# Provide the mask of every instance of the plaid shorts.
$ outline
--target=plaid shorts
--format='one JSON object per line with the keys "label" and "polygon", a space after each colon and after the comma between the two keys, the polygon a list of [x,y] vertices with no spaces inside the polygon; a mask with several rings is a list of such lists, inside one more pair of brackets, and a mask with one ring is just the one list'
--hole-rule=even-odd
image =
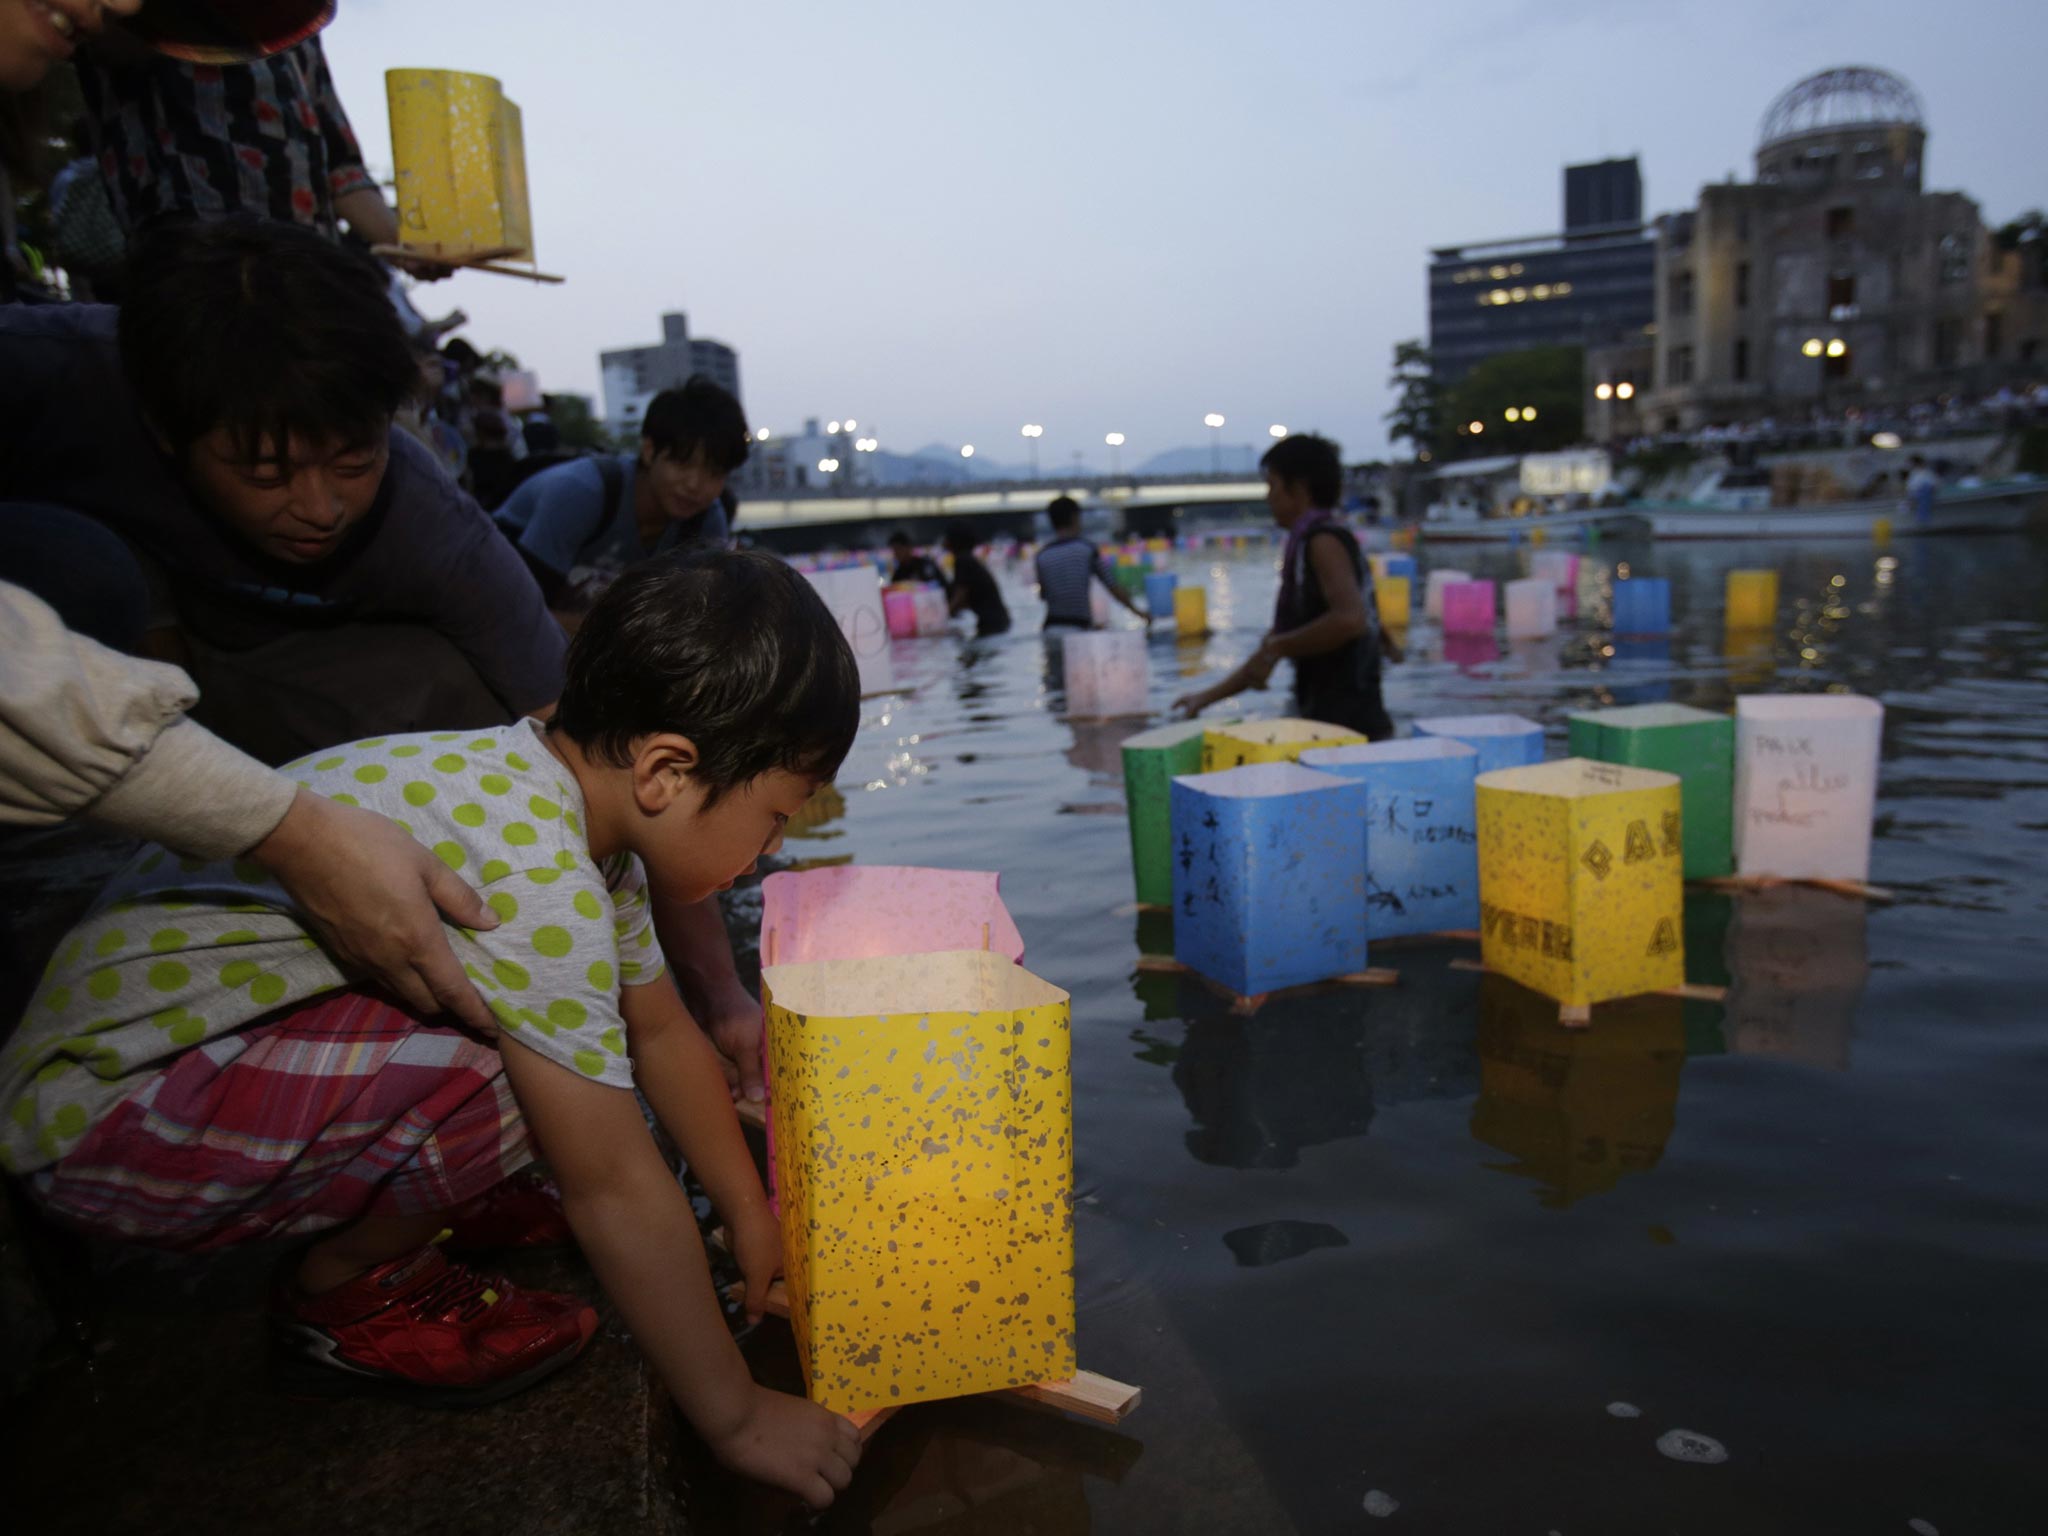
{"label": "plaid shorts", "polygon": [[533,1159],[531,1142],[494,1047],[456,1030],[424,1024],[380,997],[344,991],[190,1051],[115,1106],[60,1162],[31,1176],[31,1191],[57,1220],[99,1234],[194,1252],[331,1228],[371,1215],[446,1212],[485,1192]]}

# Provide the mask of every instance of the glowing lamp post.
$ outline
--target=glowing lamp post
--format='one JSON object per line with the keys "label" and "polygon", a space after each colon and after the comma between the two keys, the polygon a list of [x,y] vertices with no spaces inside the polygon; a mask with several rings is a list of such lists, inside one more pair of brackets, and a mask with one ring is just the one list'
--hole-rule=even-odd
{"label": "glowing lamp post", "polygon": [[1111,450],[1113,476],[1120,474],[1120,450],[1126,440],[1125,434],[1121,432],[1111,432],[1106,434],[1104,440]]}
{"label": "glowing lamp post", "polygon": [[1225,425],[1225,418],[1221,413],[1211,412],[1204,416],[1204,425],[1210,429],[1212,440],[1212,472],[1220,474],[1221,470],[1220,449],[1220,429]]}

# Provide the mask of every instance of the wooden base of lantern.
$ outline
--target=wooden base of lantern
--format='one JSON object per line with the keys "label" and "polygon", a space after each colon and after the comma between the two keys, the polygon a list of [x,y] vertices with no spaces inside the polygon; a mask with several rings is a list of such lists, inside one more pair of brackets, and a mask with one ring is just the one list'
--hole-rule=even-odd
{"label": "wooden base of lantern", "polygon": [[1232,1014],[1249,1018],[1269,1001],[1320,994],[1334,987],[1391,987],[1399,984],[1399,972],[1379,967],[1329,978],[1323,981],[1246,996],[1208,977],[1170,956],[1140,955],[1136,967],[1141,973],[1187,975],[1230,1003]]}
{"label": "wooden base of lantern", "polygon": [[[1642,995],[1662,996],[1692,1001],[1724,1003],[1729,989],[1720,985],[1687,983]],[[1559,1003],[1559,1024],[1567,1028],[1589,1028],[1591,1023],[1594,1004]],[[1451,970],[1485,974],[1489,969],[1480,961],[1457,957],[1448,963]]]}
{"label": "wooden base of lantern", "polygon": [[[1090,1372],[1078,1371],[1071,1380],[1037,1383],[1004,1389],[985,1395],[1035,1407],[1066,1413],[1107,1425],[1118,1425],[1141,1405],[1142,1389]],[[886,1406],[845,1415],[855,1426],[864,1445],[901,1407]],[[787,1320],[790,1312],[785,1284],[776,1280],[769,1290],[765,1308],[768,1314]],[[744,1285],[736,1285],[727,1291],[727,1300],[738,1301],[744,1298]]]}
{"label": "wooden base of lantern", "polygon": [[505,259],[523,254],[518,247],[501,247],[453,251],[436,245],[377,244],[371,247],[372,254],[381,257],[413,260],[459,269],[480,271],[523,278],[538,283],[559,284],[565,281],[565,277],[540,272],[536,269],[509,264]]}
{"label": "wooden base of lantern", "polygon": [[1883,904],[1893,903],[1897,894],[1890,889],[1850,880],[1814,879],[1791,879],[1763,876],[1728,876],[1689,882],[1702,888],[1736,894],[1769,890],[1780,886],[1796,884],[1830,892],[1848,898]]}

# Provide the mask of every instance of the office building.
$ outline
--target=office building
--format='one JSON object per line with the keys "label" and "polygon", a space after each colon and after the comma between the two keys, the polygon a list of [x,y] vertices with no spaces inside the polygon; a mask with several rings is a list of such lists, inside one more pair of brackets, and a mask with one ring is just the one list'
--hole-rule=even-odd
{"label": "office building", "polygon": [[680,386],[695,374],[712,379],[742,401],[737,352],[729,346],[716,340],[690,338],[686,315],[671,311],[662,316],[663,339],[656,344],[602,352],[600,356],[601,385],[608,429],[624,439],[636,435],[648,402],[663,389]]}
{"label": "office building", "polygon": [[1437,381],[1452,384],[1490,356],[1532,347],[1566,345],[1590,348],[1640,337],[1654,317],[1655,244],[1641,226],[1642,191],[1639,167],[1633,158],[1565,168],[1563,230],[1559,234],[1441,248],[1433,252],[1430,267],[1430,351]]}

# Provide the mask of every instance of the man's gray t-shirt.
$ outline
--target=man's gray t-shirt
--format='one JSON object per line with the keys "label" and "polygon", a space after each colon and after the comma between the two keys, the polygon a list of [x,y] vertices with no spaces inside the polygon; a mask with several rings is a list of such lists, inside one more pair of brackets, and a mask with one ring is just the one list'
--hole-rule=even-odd
{"label": "man's gray t-shirt", "polygon": [[632,506],[639,464],[634,454],[615,457],[619,490],[616,502],[607,509],[604,473],[597,458],[585,458],[554,466],[531,477],[517,488],[494,515],[502,532],[531,560],[562,578],[571,590],[602,589],[633,563],[667,551],[698,545],[723,547],[729,537],[725,511],[717,502],[693,519],[666,522],[652,546],[642,542]]}

